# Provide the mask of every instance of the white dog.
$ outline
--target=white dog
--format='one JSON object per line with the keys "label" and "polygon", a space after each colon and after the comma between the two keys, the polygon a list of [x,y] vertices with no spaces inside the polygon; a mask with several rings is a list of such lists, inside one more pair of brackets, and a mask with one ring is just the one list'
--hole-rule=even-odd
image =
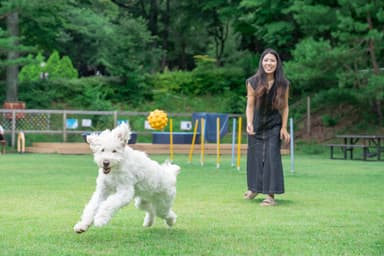
{"label": "white dog", "polygon": [[165,220],[165,223],[170,227],[175,224],[177,215],[171,210],[176,194],[176,177],[180,170],[179,166],[167,162],[161,165],[157,162],[152,160],[143,152],[134,150],[127,145],[131,132],[128,125],[122,124],[111,131],[107,130],[98,135],[94,134],[87,136],[87,140],[94,154],[94,159],[99,168],[96,189],[84,210],[81,219],[74,227],[74,231],[78,233],[84,232],[93,224],[97,227],[107,224],[114,214],[121,208],[127,205],[134,197],[136,207],[146,212],[144,220],[143,226],[148,227],[153,226],[156,216]]}

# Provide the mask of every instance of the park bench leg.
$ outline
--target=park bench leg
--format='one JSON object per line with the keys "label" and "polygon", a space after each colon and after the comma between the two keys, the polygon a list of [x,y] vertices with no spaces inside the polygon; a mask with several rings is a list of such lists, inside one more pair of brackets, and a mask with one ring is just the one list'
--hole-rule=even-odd
{"label": "park bench leg", "polygon": [[333,154],[334,154],[333,150],[333,146],[330,146],[330,159],[333,159]]}
{"label": "park bench leg", "polygon": [[343,148],[344,154],[344,158],[346,161],[347,157],[347,147],[345,146],[341,147]]}
{"label": "park bench leg", "polygon": [[5,154],[6,152],[6,141],[2,141],[0,142],[1,144],[1,148],[2,146],[1,153],[1,154]]}

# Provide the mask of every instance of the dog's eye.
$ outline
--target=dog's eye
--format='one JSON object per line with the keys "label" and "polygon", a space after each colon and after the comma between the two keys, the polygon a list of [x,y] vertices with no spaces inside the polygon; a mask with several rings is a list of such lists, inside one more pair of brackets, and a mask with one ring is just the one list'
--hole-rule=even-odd
{"label": "dog's eye", "polygon": [[117,151],[118,150],[113,150],[112,153],[116,153]]}
{"label": "dog's eye", "polygon": [[101,152],[104,152],[104,148],[103,149],[102,147]]}

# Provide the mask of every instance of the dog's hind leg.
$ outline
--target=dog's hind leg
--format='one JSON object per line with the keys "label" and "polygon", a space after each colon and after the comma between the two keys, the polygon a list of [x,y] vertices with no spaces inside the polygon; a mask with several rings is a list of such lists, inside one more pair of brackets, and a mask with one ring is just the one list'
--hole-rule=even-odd
{"label": "dog's hind leg", "polygon": [[176,220],[177,216],[173,210],[168,207],[165,207],[163,204],[161,208],[161,206],[157,208],[156,207],[157,216],[158,216],[163,219],[164,219],[165,223],[170,227],[172,227],[176,222]]}
{"label": "dog's hind leg", "polygon": [[174,211],[170,209],[168,213],[168,214],[165,219],[165,223],[170,227],[172,227],[176,222],[177,214],[176,216],[175,212],[172,212]]}
{"label": "dog's hind leg", "polygon": [[150,202],[146,201],[139,197],[136,197],[135,200],[135,205],[137,208],[142,210],[146,212],[146,213],[143,224],[144,227],[150,227],[154,224],[155,220],[155,215],[153,206]]}

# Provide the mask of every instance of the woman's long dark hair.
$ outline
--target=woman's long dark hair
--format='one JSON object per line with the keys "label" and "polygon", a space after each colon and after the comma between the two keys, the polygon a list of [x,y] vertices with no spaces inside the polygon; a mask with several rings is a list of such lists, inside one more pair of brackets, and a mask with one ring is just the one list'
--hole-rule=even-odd
{"label": "woman's long dark hair", "polygon": [[273,99],[273,108],[281,110],[286,104],[285,99],[285,95],[286,91],[289,86],[289,81],[285,77],[282,65],[282,62],[279,55],[275,50],[269,48],[264,50],[260,57],[258,69],[255,75],[252,80],[254,79],[253,84],[254,82],[256,92],[257,102],[259,102],[263,95],[267,92],[268,88],[267,74],[266,74],[262,64],[264,57],[268,54],[272,54],[276,57],[277,63],[276,69],[274,73],[274,81],[277,88],[276,93]]}

